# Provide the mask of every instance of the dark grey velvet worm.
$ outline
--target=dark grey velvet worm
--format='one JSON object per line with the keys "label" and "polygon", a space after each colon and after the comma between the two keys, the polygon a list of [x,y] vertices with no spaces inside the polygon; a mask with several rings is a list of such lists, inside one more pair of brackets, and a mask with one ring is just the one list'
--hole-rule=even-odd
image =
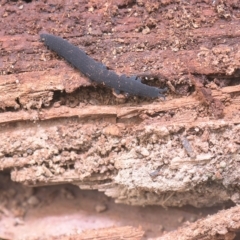
{"label": "dark grey velvet worm", "polygon": [[66,60],[72,65],[80,71],[91,80],[96,82],[107,86],[112,88],[118,92],[122,91],[131,95],[147,97],[153,98],[160,97],[164,97],[163,93],[167,92],[167,88],[161,89],[144,84],[139,81],[136,76],[128,77],[125,75],[119,75],[112,71],[107,69],[103,64],[96,61],[90,57],[83,51],[77,47],[60,37],[49,34],[41,34],[40,37],[41,39],[50,50],[55,51],[58,55],[62,57]]}

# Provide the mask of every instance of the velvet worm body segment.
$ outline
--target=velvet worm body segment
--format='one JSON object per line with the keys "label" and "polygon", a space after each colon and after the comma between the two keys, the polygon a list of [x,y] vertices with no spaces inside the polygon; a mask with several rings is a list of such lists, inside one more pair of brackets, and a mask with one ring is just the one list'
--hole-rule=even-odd
{"label": "velvet worm body segment", "polygon": [[62,57],[81,72],[91,80],[101,84],[103,84],[116,90],[117,92],[122,91],[131,95],[147,97],[153,98],[160,97],[164,97],[163,93],[167,92],[167,88],[161,89],[156,87],[152,87],[142,83],[135,76],[129,77],[125,75],[119,75],[112,71],[107,69],[103,64],[96,61],[90,57],[83,51],[77,47],[60,37],[49,34],[41,34],[40,37],[41,39],[50,50],[55,51],[58,55]]}

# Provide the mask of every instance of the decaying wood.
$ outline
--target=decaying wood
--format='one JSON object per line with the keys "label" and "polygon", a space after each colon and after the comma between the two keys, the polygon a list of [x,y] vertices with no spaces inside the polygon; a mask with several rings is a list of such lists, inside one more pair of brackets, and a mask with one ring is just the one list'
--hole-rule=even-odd
{"label": "decaying wood", "polygon": [[94,230],[87,230],[80,234],[71,235],[54,237],[50,238],[48,235],[48,239],[52,240],[56,239],[65,240],[92,240],[96,239],[105,240],[109,239],[114,240],[124,239],[129,240],[136,240],[141,239],[144,233],[140,228],[135,228],[128,226],[124,227],[116,227],[106,228]]}
{"label": "decaying wood", "polygon": [[159,240],[170,240],[174,239],[179,240],[218,240],[230,240],[237,239],[235,232],[239,231],[240,225],[240,207],[237,206],[230,209],[222,211],[212,216],[207,217],[206,219],[200,220],[194,223],[188,224],[187,226],[183,227],[176,231],[168,233],[161,237],[157,238]]}
{"label": "decaying wood", "polygon": [[[235,1],[194,1],[187,3],[180,1],[139,1],[92,1],[86,2],[72,1],[68,4],[57,2],[32,2],[24,5],[24,10],[14,2],[10,3],[3,1],[0,11],[2,17],[0,39],[1,56],[0,63],[0,106],[2,110],[0,114],[1,133],[0,144],[0,166],[2,170],[10,169],[12,180],[33,186],[56,184],[69,182],[85,189],[97,189],[114,198],[119,202],[137,205],[157,204],[165,206],[180,206],[188,204],[195,206],[210,206],[231,200],[235,203],[240,203],[239,186],[240,144],[240,89],[239,85],[240,51],[239,39],[240,35],[239,4]],[[40,32],[48,32],[64,37],[87,52],[91,56],[119,73],[142,76],[145,83],[159,87],[168,86],[169,90],[165,102],[161,99],[146,99],[135,97],[119,99],[114,96],[110,89],[94,84],[45,47],[39,40]]]}

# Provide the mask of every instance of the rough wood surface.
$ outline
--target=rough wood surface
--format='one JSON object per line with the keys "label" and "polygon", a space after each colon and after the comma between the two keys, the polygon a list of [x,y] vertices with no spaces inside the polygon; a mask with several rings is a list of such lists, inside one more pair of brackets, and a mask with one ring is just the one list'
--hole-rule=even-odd
{"label": "rough wood surface", "polygon": [[[239,85],[240,51],[239,40],[240,34],[239,5],[238,1],[193,1],[189,3],[178,1],[139,1],[74,1],[66,3],[60,1],[20,3],[2,1],[0,11],[0,45],[1,49],[0,70],[0,122],[1,126],[0,151],[0,166],[2,170],[10,170],[12,179],[28,185],[48,185],[69,182],[85,189],[97,189],[114,198],[119,202],[138,205],[157,204],[165,206],[180,206],[188,204],[195,206],[210,206],[231,200],[236,203],[240,202],[239,187],[240,143],[240,89]],[[119,73],[142,76],[145,83],[159,87],[168,86],[169,90],[165,101],[132,97],[121,99],[116,98],[110,89],[94,84],[45,47],[38,39],[41,32],[48,32],[64,37],[87,52],[92,57]]]}
{"label": "rough wood surface", "polygon": [[171,239],[181,240],[231,240],[240,238],[236,236],[236,232],[238,232],[240,228],[240,207],[237,206],[230,209],[222,211],[212,216],[207,217],[206,219],[200,220],[194,223],[188,224],[188,226],[183,227],[176,231],[168,233],[161,237],[157,238],[157,240],[173,240]]}
{"label": "rough wood surface", "polygon": [[90,230],[86,231],[82,232],[84,233],[67,236],[61,236],[49,238],[48,236],[48,239],[52,240],[56,239],[63,240],[94,240],[96,239],[105,240],[109,239],[114,240],[124,239],[129,240],[139,240],[143,237],[144,231],[143,231],[139,228],[135,228],[128,226],[125,227],[118,227],[106,228],[95,230]]}

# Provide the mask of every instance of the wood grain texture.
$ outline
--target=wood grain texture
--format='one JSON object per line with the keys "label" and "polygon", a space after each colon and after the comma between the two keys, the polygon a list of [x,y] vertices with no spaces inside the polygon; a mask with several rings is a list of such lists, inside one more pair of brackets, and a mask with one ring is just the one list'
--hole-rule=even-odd
{"label": "wood grain texture", "polygon": [[[0,169],[11,173],[11,180],[31,186],[71,183],[83,189],[96,189],[115,199],[116,202],[134,205],[160,205],[164,207],[190,205],[197,207],[205,207],[227,203],[240,204],[239,186],[240,148],[240,44],[240,3],[236,1],[133,1],[74,1],[69,2],[49,0],[24,2],[1,1],[0,15]],[[169,90],[165,101],[138,97],[116,98],[108,88],[94,84],[48,49],[38,39],[44,31],[67,39],[97,61],[101,62],[119,75],[142,76],[144,84],[157,88],[168,86]],[[159,239],[232,239],[239,228],[239,208],[235,207],[187,226]],[[101,231],[82,233],[81,240],[96,237],[109,240],[108,234],[127,239],[140,239],[143,233],[141,230],[126,227],[121,229],[106,229]]]}
{"label": "wood grain texture", "polygon": [[[91,1],[89,3],[73,1],[69,4],[61,2],[57,3],[32,2],[24,5],[25,12],[13,3],[5,4],[0,10],[2,16],[0,38],[1,49],[0,70],[0,107],[1,141],[0,155],[1,169],[9,169],[13,180],[30,185],[46,185],[70,182],[84,188],[92,188],[101,190],[118,201],[137,205],[158,204],[165,206],[181,206],[187,204],[198,206],[209,206],[227,201],[240,202],[234,193],[238,190],[239,144],[240,100],[239,77],[240,60],[239,35],[238,4],[228,1],[224,4],[219,3],[215,6],[206,2],[195,2],[188,4],[176,1],[155,4],[150,1],[132,3],[131,7],[114,1],[107,5]],[[165,101],[132,97],[125,99],[117,99],[107,87],[95,85],[55,54],[46,49],[39,40],[39,34],[47,32],[64,37],[93,57],[96,61],[100,61],[119,74],[136,75],[144,76],[144,82],[150,86],[161,88],[167,85],[170,90]],[[194,153],[191,158],[182,143],[183,136],[186,140]]]}
{"label": "wood grain texture", "polygon": [[184,227],[176,231],[166,234],[161,237],[155,239],[160,240],[170,240],[174,239],[179,240],[188,240],[199,239],[203,240],[216,239],[226,239],[230,240],[237,239],[239,235],[237,236],[235,232],[239,230],[240,226],[240,212],[239,205],[235,207],[221,211],[215,215],[207,217],[206,219],[202,219],[195,222],[196,223],[191,223]]}

